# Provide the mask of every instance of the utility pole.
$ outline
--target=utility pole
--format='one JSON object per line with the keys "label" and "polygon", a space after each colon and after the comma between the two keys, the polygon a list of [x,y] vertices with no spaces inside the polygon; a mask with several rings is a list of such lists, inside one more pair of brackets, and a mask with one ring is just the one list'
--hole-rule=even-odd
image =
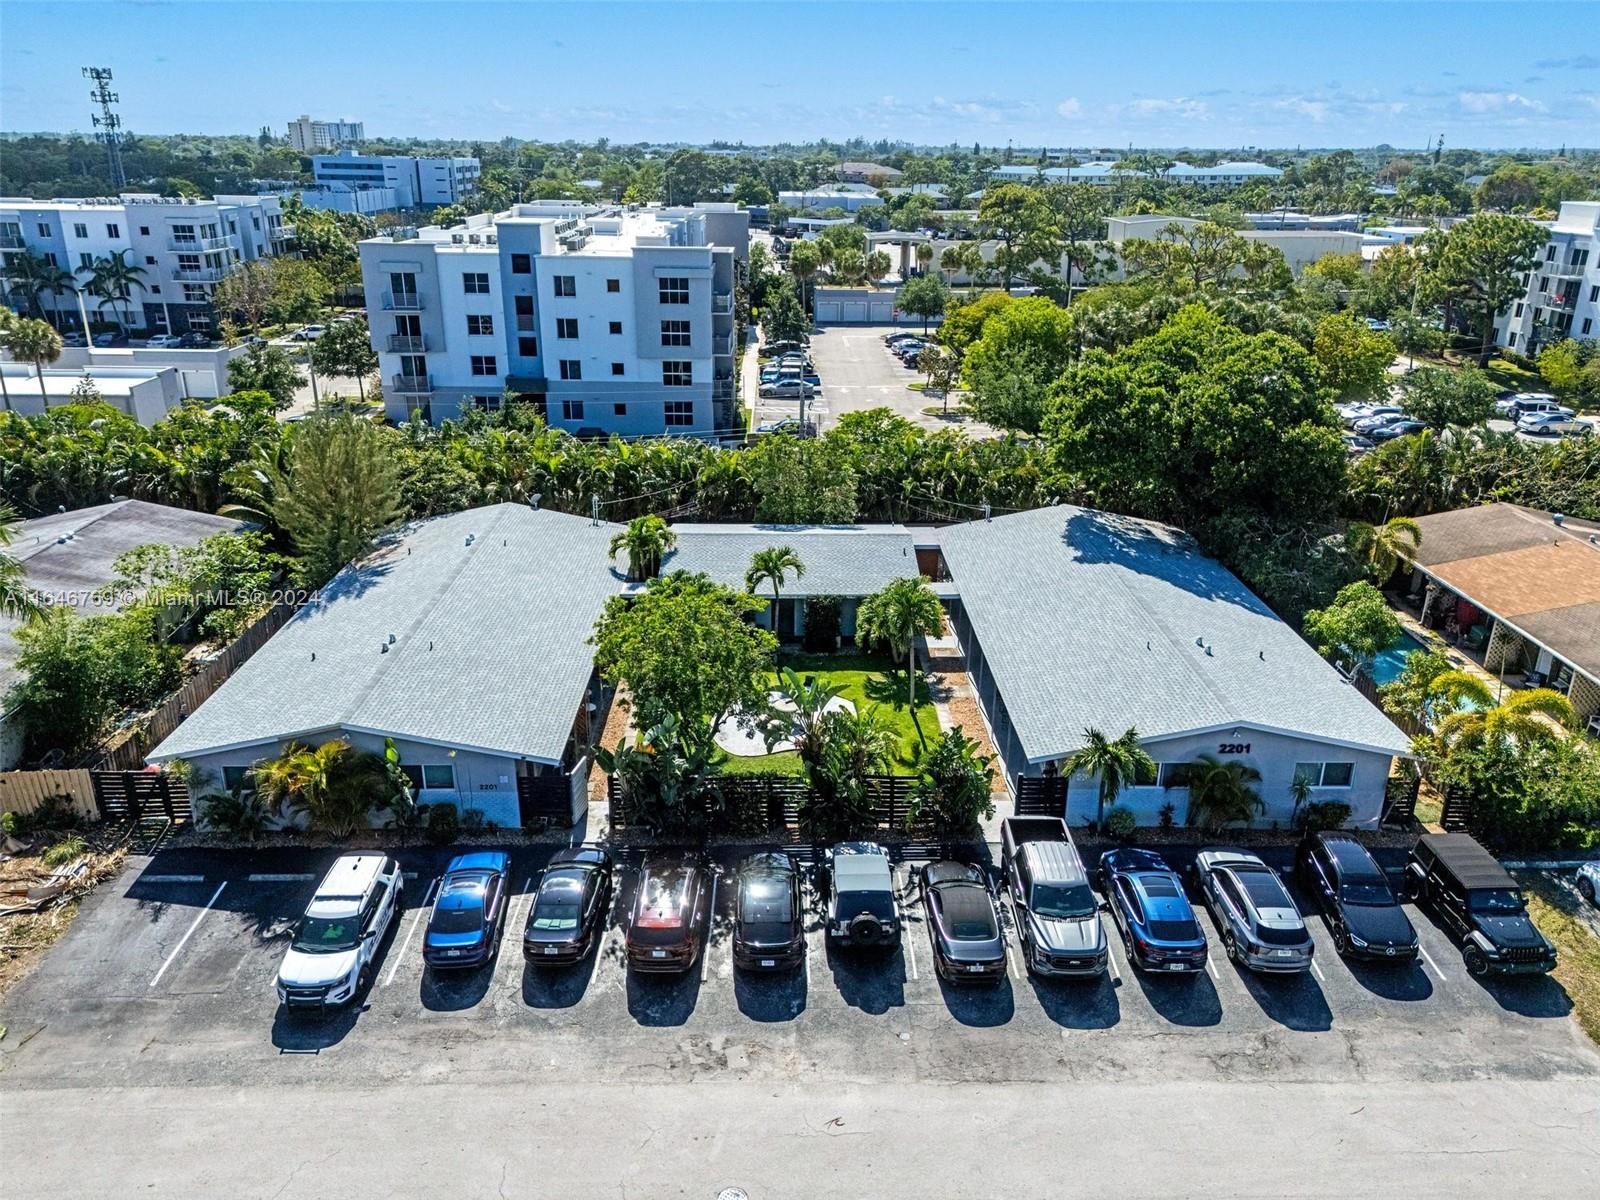
{"label": "utility pole", "polygon": [[81,72],[96,85],[89,97],[100,107],[100,113],[92,115],[92,122],[97,131],[95,135],[107,148],[110,182],[117,189],[125,188],[127,183],[120,152],[122,122],[114,107],[120,98],[111,89],[112,72],[109,68],[85,67]]}

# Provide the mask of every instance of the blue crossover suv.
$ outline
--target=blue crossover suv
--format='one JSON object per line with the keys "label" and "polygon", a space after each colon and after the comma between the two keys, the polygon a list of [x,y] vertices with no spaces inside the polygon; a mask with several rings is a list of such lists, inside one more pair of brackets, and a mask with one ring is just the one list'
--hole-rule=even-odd
{"label": "blue crossover suv", "polygon": [[428,967],[439,969],[465,969],[483,966],[497,954],[508,898],[506,893],[508,858],[505,852],[491,851],[459,855],[452,860],[442,879],[423,943],[423,958]]}
{"label": "blue crossover suv", "polygon": [[1158,854],[1142,849],[1115,849],[1103,854],[1100,861],[1101,880],[1113,921],[1121,936],[1130,960],[1136,968],[1149,972],[1195,973],[1204,970],[1208,951],[1207,941],[1178,876]]}

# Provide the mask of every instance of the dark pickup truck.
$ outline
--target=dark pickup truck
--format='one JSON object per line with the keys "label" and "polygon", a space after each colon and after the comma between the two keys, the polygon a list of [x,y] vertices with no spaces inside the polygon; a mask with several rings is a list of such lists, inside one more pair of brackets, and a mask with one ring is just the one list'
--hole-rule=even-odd
{"label": "dark pickup truck", "polygon": [[1106,936],[1098,915],[1099,908],[1086,871],[1064,821],[1053,817],[1011,817],[1002,821],[1002,865],[1004,888],[1010,898],[1028,971],[1041,976],[1096,977],[1107,971],[1108,949]]}
{"label": "dark pickup truck", "polygon": [[1432,910],[1443,927],[1460,943],[1466,968],[1475,976],[1514,973],[1547,973],[1556,966],[1557,951],[1540,933],[1528,916],[1518,883],[1487,850],[1465,833],[1423,835],[1412,850],[1405,872],[1405,891],[1410,898]]}

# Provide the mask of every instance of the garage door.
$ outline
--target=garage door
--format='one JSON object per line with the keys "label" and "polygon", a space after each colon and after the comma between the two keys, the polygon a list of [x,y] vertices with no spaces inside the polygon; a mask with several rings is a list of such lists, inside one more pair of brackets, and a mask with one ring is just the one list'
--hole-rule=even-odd
{"label": "garage door", "polygon": [[848,301],[840,303],[840,321],[846,323],[865,323],[868,318],[868,304],[864,301]]}
{"label": "garage door", "polygon": [[839,302],[818,300],[816,304],[815,319],[818,324],[836,323],[840,320],[839,309]]}
{"label": "garage door", "polygon": [[872,324],[884,324],[891,323],[894,319],[894,301],[888,297],[881,299],[875,299],[869,302],[869,319]]}

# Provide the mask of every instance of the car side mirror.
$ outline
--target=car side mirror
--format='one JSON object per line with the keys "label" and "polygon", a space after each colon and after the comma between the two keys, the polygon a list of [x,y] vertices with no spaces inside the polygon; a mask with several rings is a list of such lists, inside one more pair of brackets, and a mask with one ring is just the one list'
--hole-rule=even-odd
{"label": "car side mirror", "polygon": [[376,930],[370,929],[365,931],[361,934],[361,938],[363,941],[371,939],[376,936]]}
{"label": "car side mirror", "polygon": [[1111,907],[1108,901],[1100,901],[1097,907],[1099,911],[1108,913],[1111,911]]}

